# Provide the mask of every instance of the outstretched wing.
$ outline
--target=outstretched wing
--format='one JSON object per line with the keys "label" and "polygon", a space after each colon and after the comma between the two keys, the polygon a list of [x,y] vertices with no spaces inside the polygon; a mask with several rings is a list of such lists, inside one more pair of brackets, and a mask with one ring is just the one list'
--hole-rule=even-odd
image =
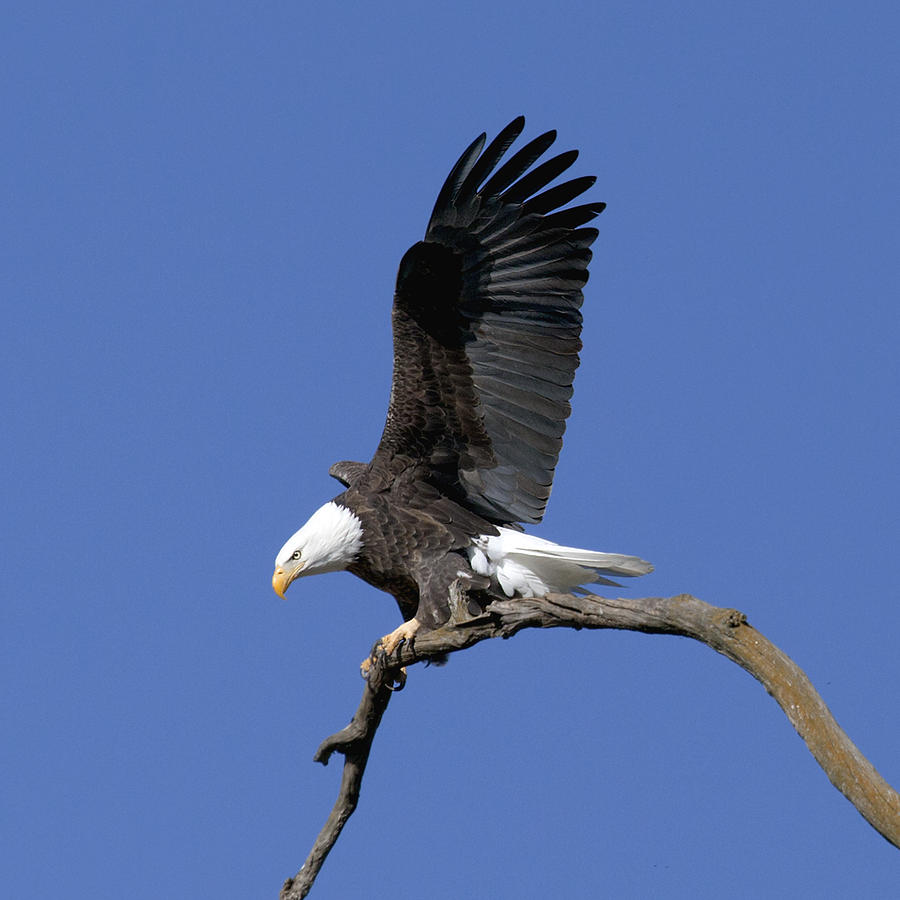
{"label": "outstretched wing", "polygon": [[534,166],[556,139],[553,130],[534,139],[496,168],[525,125],[523,116],[512,121],[485,149],[484,133],[461,155],[439,193],[424,239],[409,249],[400,265],[393,308],[394,364],[391,398],[384,434],[371,465],[388,470],[394,478],[409,469],[492,522],[539,522],[548,500],[570,405],[573,377],[579,361],[582,293],[597,229],[584,226],[605,208],[599,201],[562,209],[594,183],[594,177],[579,177],[548,188],[576,159],[577,151],[567,151]]}

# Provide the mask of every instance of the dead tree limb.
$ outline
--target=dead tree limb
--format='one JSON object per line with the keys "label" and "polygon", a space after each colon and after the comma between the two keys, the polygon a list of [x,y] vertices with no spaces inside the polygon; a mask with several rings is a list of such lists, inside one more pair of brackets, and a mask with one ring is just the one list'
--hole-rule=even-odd
{"label": "dead tree limb", "polygon": [[349,726],[322,742],[314,758],[325,765],[335,750],[346,757],[338,800],[301,870],[283,886],[279,900],[297,900],[307,895],[321,866],[356,804],[371,744],[402,667],[454,653],[488,638],[509,638],[522,629],[559,627],[624,630],[685,636],[702,642],[747,670],[774,697],[832,783],[885,839],[900,849],[900,796],[881,776],[844,733],[803,671],[784,653],[746,622],[746,617],[736,610],[713,607],[687,594],[668,598],[618,599],[555,594],[540,598],[494,601],[480,617],[451,622],[436,631],[420,634],[412,645],[401,645],[388,660],[381,653],[371,668],[361,703]]}

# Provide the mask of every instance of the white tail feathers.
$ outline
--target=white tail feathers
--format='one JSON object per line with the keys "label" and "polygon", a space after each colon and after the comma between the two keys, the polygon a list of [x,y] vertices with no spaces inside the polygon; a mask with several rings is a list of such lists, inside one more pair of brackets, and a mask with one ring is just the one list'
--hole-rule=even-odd
{"label": "white tail feathers", "polygon": [[507,596],[543,596],[551,592],[570,593],[589,583],[617,584],[604,576],[610,574],[629,577],[647,574],[653,570],[653,565],[638,557],[566,547],[528,534],[501,527],[497,536],[481,536],[474,540],[469,552],[470,565],[476,573],[494,578]]}

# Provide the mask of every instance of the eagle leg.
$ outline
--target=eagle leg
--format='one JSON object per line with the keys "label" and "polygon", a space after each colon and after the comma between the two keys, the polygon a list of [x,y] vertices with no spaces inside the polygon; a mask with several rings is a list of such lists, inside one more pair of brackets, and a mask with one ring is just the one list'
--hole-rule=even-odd
{"label": "eagle leg", "polygon": [[[368,679],[369,672],[377,654],[380,652],[389,657],[403,641],[411,642],[422,624],[415,618],[405,622],[396,629],[376,642],[372,654],[362,662],[360,668],[363,678]],[[406,679],[406,671],[405,667],[400,670],[400,675],[397,681],[397,686],[389,689],[400,690],[404,686]]]}

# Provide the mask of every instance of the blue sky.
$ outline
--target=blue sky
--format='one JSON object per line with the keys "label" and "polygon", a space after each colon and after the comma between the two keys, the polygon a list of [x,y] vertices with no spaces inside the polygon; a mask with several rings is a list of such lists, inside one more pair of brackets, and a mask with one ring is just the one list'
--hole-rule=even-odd
{"label": "blue sky", "polygon": [[[298,583],[282,603],[268,585],[275,552],[315,507],[339,491],[326,469],[337,458],[369,459],[382,429],[390,378],[389,306],[398,259],[421,236],[438,187],[464,145],[524,112],[529,136],[557,127],[560,148],[581,148],[575,174],[598,174],[594,196],[607,202],[585,299],[585,346],[569,429],[542,535],[566,543],[641,555],[657,565],[631,596],[686,593],[739,610],[804,668],[851,737],[891,783],[900,785],[900,621],[896,585],[900,475],[897,59],[899,13],[891,3],[644,3],[308,5],[224,3],[7,5],[0,35],[3,116],[0,376],[2,527],[2,880],[8,897],[39,897],[61,882],[70,898],[272,897],[303,860],[335,797],[341,766],[311,763],[318,741],[347,722],[362,692],[356,666],[375,638],[400,623],[394,602],[344,573]],[[314,896],[339,898],[374,889],[394,898],[535,897],[896,896],[900,858],[830,785],[775,704],[747,674],[703,646],[672,637],[555,631],[474,647],[443,668],[414,669],[378,733],[358,809],[321,873]]]}

